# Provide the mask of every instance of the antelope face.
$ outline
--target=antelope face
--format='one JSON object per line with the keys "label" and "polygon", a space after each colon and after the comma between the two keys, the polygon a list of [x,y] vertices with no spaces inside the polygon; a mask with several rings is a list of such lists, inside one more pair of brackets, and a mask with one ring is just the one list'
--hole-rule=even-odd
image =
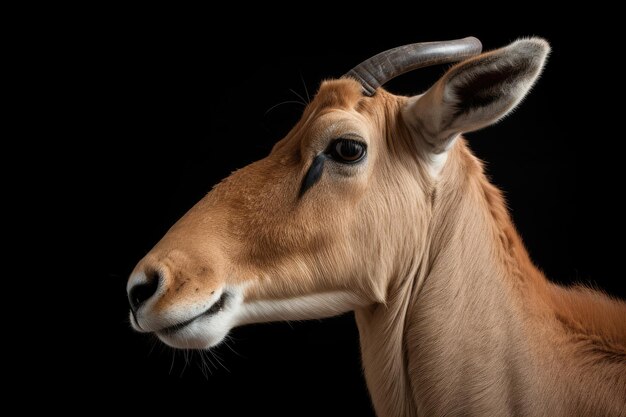
{"label": "antelope face", "polygon": [[[325,82],[295,128],[275,146],[269,156],[234,173],[217,186],[172,227],[159,243],[138,263],[128,282],[127,288],[131,305],[131,322],[135,330],[154,333],[168,345],[183,348],[207,348],[218,344],[233,326],[263,321],[317,318],[335,315],[385,298],[385,280],[374,278],[390,276],[397,256],[406,256],[406,245],[396,245],[393,241],[418,242],[405,222],[414,222],[419,213],[409,202],[424,199],[420,185],[411,172],[416,160],[404,147],[411,144],[390,143],[388,120],[395,120],[403,99],[381,92],[372,98],[363,96],[361,84],[350,79]],[[410,191],[394,192],[402,185],[410,185]],[[409,217],[395,214],[408,212],[416,214]]]}
{"label": "antelope face", "polygon": [[429,224],[438,180],[445,181],[444,165],[454,164],[453,150],[464,145],[456,140],[460,133],[490,125],[511,110],[529,90],[540,71],[549,47],[541,40],[519,41],[505,48],[484,54],[453,67],[426,94],[410,98],[395,96],[376,88],[399,71],[393,64],[389,75],[372,76],[390,62],[408,54],[412,69],[420,59],[428,64],[454,61],[480,52],[480,44],[474,38],[460,41],[427,44],[413,57],[410,50],[366,61],[350,73],[351,77],[324,83],[292,131],[274,147],[269,156],[233,173],[183,216],[136,266],[127,283],[131,324],[139,332],[152,332],[172,347],[205,349],[219,344],[233,327],[254,322],[322,318],[388,300],[408,277],[415,276],[428,242]]}

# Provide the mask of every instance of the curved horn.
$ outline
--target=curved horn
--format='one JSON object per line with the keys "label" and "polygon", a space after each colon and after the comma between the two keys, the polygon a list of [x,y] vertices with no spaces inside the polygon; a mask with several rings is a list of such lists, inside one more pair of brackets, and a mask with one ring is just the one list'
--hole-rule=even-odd
{"label": "curved horn", "polygon": [[463,39],[447,41],[418,43],[401,46],[378,54],[361,63],[344,75],[344,77],[352,77],[362,84],[365,96],[373,96],[377,88],[394,78],[407,72],[420,68],[459,61],[480,54],[482,49],[482,43],[475,37],[468,37]]}

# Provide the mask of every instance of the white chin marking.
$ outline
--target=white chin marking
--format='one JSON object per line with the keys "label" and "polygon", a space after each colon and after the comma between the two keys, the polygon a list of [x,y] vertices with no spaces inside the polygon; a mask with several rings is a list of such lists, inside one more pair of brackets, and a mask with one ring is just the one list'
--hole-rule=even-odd
{"label": "white chin marking", "polygon": [[181,329],[174,332],[162,333],[156,332],[159,339],[171,347],[185,349],[208,349],[221,343],[226,337],[232,326],[231,320],[219,317],[220,313],[213,317],[200,318]]}
{"label": "white chin marking", "polygon": [[[163,331],[156,331],[157,336],[166,344],[174,348],[189,349],[208,349],[221,343],[227,336],[229,331],[236,326],[254,323],[277,321],[317,319],[338,315],[350,311],[363,304],[354,294],[344,291],[334,291],[286,299],[257,301],[244,303],[242,288],[229,288],[224,290],[229,296],[222,309],[214,314],[199,317],[184,326]],[[131,317],[131,322],[135,328],[136,324]]]}
{"label": "white chin marking", "polygon": [[[221,308],[213,314],[206,315],[201,315],[186,325],[182,325],[171,327],[163,331],[158,330],[155,332],[159,339],[171,347],[185,349],[208,349],[221,343],[226,337],[231,329],[236,326],[236,315],[241,306],[242,294],[242,290],[235,288],[225,288],[220,293],[215,295],[227,294],[226,300]],[[189,308],[194,312],[198,309],[194,307]]]}
{"label": "white chin marking", "polygon": [[353,310],[357,307],[362,305],[362,302],[352,293],[345,291],[334,291],[286,299],[257,301],[241,304],[237,317],[237,324],[240,325],[264,322],[298,320],[319,319],[338,315]]}

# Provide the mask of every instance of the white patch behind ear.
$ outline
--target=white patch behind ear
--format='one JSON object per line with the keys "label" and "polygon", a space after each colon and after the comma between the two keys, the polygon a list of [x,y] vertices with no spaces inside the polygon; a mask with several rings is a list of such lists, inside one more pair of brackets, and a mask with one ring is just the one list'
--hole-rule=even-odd
{"label": "white patch behind ear", "polygon": [[532,38],[517,41],[504,48],[485,53],[454,66],[422,96],[417,96],[410,99],[403,111],[403,117],[425,144],[426,152],[430,153],[434,171],[439,172],[446,158],[434,156],[445,153],[461,133],[476,130],[495,123],[511,111],[524,97],[534,84],[541,72],[550,48],[545,40],[538,38]]}

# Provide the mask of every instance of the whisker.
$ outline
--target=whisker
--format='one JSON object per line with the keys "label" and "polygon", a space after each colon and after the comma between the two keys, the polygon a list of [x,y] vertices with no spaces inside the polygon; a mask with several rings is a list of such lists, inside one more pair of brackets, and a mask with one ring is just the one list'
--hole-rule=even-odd
{"label": "whisker", "polygon": [[217,369],[215,365],[211,360],[209,356],[209,351],[205,350],[201,351],[203,352],[204,357],[213,368]]}
{"label": "whisker", "polygon": [[175,361],[176,354],[176,350],[173,349],[171,350],[172,354],[172,359],[169,371],[169,375],[173,374],[172,373]]}
{"label": "whisker", "polygon": [[159,343],[159,340],[156,336],[152,335],[151,336],[153,337],[150,337],[151,345],[151,346],[148,353],[148,357],[150,357],[158,343]]}
{"label": "whisker", "polygon": [[311,102],[311,101],[308,89],[306,83],[302,74],[302,72],[299,72],[300,78],[302,82],[305,92],[307,100],[307,104]]}
{"label": "whisker", "polygon": [[216,364],[211,360],[210,356],[212,356],[211,352],[210,350],[206,350],[206,358],[210,364],[213,368],[213,369],[217,370],[218,368]]}
{"label": "whisker", "polygon": [[293,89],[289,89],[289,91],[293,93],[295,95],[302,101],[299,103],[305,106],[307,105],[306,101],[303,96],[298,93]]}
{"label": "whisker", "polygon": [[182,370],[179,375],[179,379],[180,377],[181,379],[188,365],[189,361],[189,351],[186,349],[184,349],[183,352],[184,364]]}
{"label": "whisker", "polygon": [[302,102],[297,101],[293,100],[287,100],[289,101],[284,101],[277,104],[269,108],[264,114],[264,116],[265,116],[273,110],[278,107],[285,104],[297,104],[305,106]]}
{"label": "whisker", "polygon": [[204,377],[204,378],[208,380],[207,365],[203,355],[203,351],[201,349],[198,353],[200,362],[199,365],[201,371]]}
{"label": "whisker", "polygon": [[215,352],[211,351],[209,351],[219,365],[221,365],[226,371],[230,373],[230,370],[224,365],[220,359],[219,355]]}
{"label": "whisker", "polygon": [[224,342],[224,345],[233,352],[233,353],[242,358],[246,358],[244,356],[234,350],[234,348],[230,346],[229,342],[235,340],[229,335],[228,335]]}

